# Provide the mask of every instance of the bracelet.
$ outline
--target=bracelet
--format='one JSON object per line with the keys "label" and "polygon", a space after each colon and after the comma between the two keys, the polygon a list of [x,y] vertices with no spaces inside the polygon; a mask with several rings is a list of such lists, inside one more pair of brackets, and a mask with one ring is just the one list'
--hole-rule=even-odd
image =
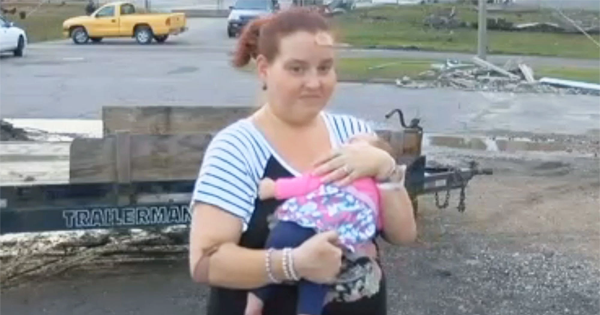
{"label": "bracelet", "polygon": [[406,165],[395,165],[392,171],[386,182],[380,182],[377,184],[378,188],[385,190],[396,190],[405,188],[405,179]]}
{"label": "bracelet", "polygon": [[292,279],[291,275],[289,271],[289,263],[288,258],[289,260],[288,254],[289,248],[285,248],[283,249],[282,260],[282,268],[287,281]]}
{"label": "bracelet", "polygon": [[290,248],[285,248],[284,251],[284,256],[286,259],[287,265],[286,263],[286,268],[284,268],[284,272],[286,273],[286,277],[296,282],[300,280],[300,277],[298,276],[294,266],[294,262],[292,254],[292,249]]}
{"label": "bracelet", "polygon": [[274,276],[272,272],[271,257],[274,250],[273,248],[269,248],[267,251],[265,261],[266,269],[269,280],[273,283],[279,283],[282,281],[277,280]]}

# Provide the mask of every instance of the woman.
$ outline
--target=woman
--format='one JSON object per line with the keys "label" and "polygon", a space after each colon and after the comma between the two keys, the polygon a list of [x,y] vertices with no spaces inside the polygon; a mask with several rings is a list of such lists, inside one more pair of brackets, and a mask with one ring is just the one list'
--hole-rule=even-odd
{"label": "woman", "polygon": [[[216,135],[206,150],[193,196],[192,219],[190,235],[190,270],[193,280],[212,286],[208,306],[208,315],[243,315],[248,291],[289,278],[290,271],[299,277],[317,283],[336,283],[323,315],[386,315],[386,299],[385,280],[379,265],[376,246],[372,245],[372,254],[359,261],[342,260],[342,251],[336,244],[337,236],[334,231],[317,234],[290,251],[262,249],[269,232],[268,217],[282,201],[258,199],[258,184],[261,179],[295,176],[311,170],[317,175],[325,175],[325,181],[344,185],[358,178],[370,176],[385,181],[397,170],[393,158],[386,152],[363,142],[346,144],[352,136],[373,132],[365,122],[349,115],[335,115],[323,112],[336,86],[334,40],[326,20],[316,12],[299,8],[279,12],[271,17],[255,20],[246,27],[239,40],[234,65],[242,68],[254,57],[267,102],[251,116],[231,124]],[[406,189],[394,185],[392,190],[382,190],[383,220],[382,237],[392,244],[412,243],[417,233],[412,208]],[[264,306],[263,315],[293,315],[296,310],[296,286],[282,285]]]}

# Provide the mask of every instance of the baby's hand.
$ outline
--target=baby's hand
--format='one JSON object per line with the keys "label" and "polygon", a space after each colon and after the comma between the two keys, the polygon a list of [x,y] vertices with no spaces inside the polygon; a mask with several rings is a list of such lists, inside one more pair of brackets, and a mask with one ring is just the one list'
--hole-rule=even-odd
{"label": "baby's hand", "polygon": [[259,185],[259,196],[260,200],[264,200],[269,199],[275,197],[275,183],[272,179],[268,178],[262,179]]}

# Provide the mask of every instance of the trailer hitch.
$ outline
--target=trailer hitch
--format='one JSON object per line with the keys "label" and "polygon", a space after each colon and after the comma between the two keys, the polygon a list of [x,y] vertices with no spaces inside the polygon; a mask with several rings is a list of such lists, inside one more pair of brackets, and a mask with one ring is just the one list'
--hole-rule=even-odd
{"label": "trailer hitch", "polygon": [[[408,143],[418,143],[418,147],[414,148],[409,148],[406,153],[417,156],[409,159],[406,177],[406,186],[411,196],[415,196],[425,194],[434,194],[435,202],[436,206],[440,209],[444,209],[448,207],[450,198],[451,190],[459,189],[459,200],[457,208],[460,213],[464,212],[466,208],[466,187],[468,183],[474,176],[481,175],[489,175],[493,174],[492,169],[486,168],[482,169],[476,161],[469,162],[468,168],[461,168],[450,166],[426,167],[426,157],[421,151],[423,129],[420,125],[421,120],[418,118],[411,119],[410,124],[406,124],[404,114],[401,109],[394,109],[384,116],[387,119],[391,118],[394,114],[398,114],[399,122],[404,129],[404,140]],[[446,192],[442,202],[440,202],[440,193]]]}
{"label": "trailer hitch", "polygon": [[[470,161],[468,170],[462,170],[458,168],[450,167],[444,169],[451,174],[452,180],[456,182],[460,188],[459,196],[459,200],[458,204],[457,209],[460,213],[464,212],[466,208],[466,195],[465,191],[468,183],[474,176],[479,175],[492,175],[493,173],[492,169],[488,168],[481,169],[476,161]],[[436,206],[440,209],[444,209],[448,207],[449,203],[451,188],[445,190],[444,202],[440,203],[439,196],[440,191],[434,192],[435,202]],[[440,168],[436,169],[439,170]]]}

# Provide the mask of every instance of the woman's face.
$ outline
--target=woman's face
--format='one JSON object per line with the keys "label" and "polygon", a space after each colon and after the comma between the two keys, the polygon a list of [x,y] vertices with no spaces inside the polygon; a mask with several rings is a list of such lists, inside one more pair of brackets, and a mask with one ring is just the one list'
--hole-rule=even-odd
{"label": "woman's face", "polygon": [[267,98],[272,110],[280,117],[289,120],[300,122],[312,119],[326,106],[335,88],[337,79],[334,67],[334,56],[333,37],[328,33],[322,32],[315,34],[307,32],[296,32],[280,39],[279,54],[270,65],[261,55],[257,60],[258,71],[262,79],[267,85]]}

